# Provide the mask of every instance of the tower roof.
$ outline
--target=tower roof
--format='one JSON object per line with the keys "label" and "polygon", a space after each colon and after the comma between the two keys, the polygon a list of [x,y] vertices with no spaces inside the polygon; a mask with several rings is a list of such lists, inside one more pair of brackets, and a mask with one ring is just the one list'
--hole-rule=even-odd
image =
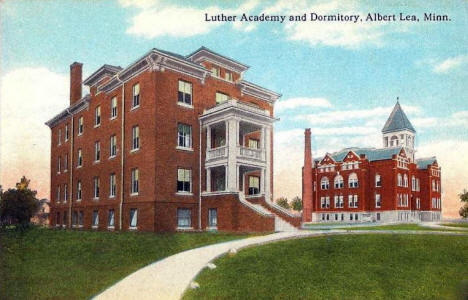
{"label": "tower roof", "polygon": [[395,131],[405,130],[405,129],[415,133],[416,131],[409,120],[404,112],[401,107],[398,100],[394,107],[392,112],[386,122],[382,130],[382,133],[397,132]]}

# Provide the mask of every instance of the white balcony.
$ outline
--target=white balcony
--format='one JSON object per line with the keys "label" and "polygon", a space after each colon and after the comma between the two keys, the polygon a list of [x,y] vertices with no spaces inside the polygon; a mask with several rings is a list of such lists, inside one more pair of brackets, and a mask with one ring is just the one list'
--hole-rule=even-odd
{"label": "white balcony", "polygon": [[227,149],[226,145],[221,147],[216,148],[212,149],[207,149],[206,154],[206,159],[207,161],[212,160],[216,160],[220,159],[227,158]]}
{"label": "white balcony", "polygon": [[238,158],[245,159],[253,159],[261,161],[265,161],[265,150],[263,149],[258,149],[241,146],[237,146],[238,152]]}

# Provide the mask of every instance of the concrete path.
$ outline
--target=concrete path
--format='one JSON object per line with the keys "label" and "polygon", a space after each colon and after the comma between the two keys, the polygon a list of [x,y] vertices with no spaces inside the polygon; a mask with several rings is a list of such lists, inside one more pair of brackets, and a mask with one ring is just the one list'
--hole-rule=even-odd
{"label": "concrete path", "polygon": [[460,227],[450,226],[440,225],[444,223],[436,222],[432,222],[428,223],[421,223],[420,225],[424,227],[427,227],[437,229],[453,230],[460,231],[468,231],[468,228],[466,227]]}
{"label": "concrete path", "polygon": [[384,230],[380,231],[370,230],[338,230],[314,231],[306,230],[308,231],[284,232],[276,233],[264,236],[256,237],[210,245],[182,252],[171,256],[149,265],[133,273],[95,297],[94,299],[162,299],[166,300],[175,299],[180,299],[185,291],[200,271],[207,266],[208,263],[220,256],[227,253],[232,249],[238,250],[242,248],[269,243],[282,240],[316,236],[354,234],[427,234],[468,235],[464,233],[433,231],[396,231]]}

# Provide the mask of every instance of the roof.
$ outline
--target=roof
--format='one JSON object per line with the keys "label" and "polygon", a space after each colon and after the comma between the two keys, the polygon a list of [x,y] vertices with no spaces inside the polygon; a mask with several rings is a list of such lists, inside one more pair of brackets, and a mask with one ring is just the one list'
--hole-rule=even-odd
{"label": "roof", "polygon": [[86,79],[83,82],[84,85],[92,86],[93,85],[101,80],[105,75],[111,76],[115,75],[117,73],[122,70],[122,67],[105,64],[102,66],[92,74]]}
{"label": "roof", "polygon": [[427,169],[428,165],[432,165],[435,161],[437,163],[436,157],[427,157],[429,158],[424,158],[416,159],[417,168],[420,169]]}
{"label": "roof", "polygon": [[[352,147],[350,148],[345,148],[340,151],[329,154],[336,162],[342,162],[350,151],[352,151],[358,155],[364,154],[369,161],[375,161],[391,159],[394,155],[398,155],[403,148],[403,147],[384,148],[380,149],[372,148],[364,148]],[[322,156],[321,158],[315,159],[315,161],[320,161],[324,158]]]}
{"label": "roof", "polygon": [[242,63],[231,58],[227,57],[209,49],[203,46],[198,49],[185,57],[195,62],[200,62],[206,60],[211,60],[224,65],[224,67],[227,67],[237,72],[241,73],[249,68],[249,66]]}
{"label": "roof", "polygon": [[397,101],[397,102],[385,124],[382,130],[382,133],[386,133],[400,131],[405,129],[411,131],[415,134],[416,131],[402,109],[399,103],[399,101]]}

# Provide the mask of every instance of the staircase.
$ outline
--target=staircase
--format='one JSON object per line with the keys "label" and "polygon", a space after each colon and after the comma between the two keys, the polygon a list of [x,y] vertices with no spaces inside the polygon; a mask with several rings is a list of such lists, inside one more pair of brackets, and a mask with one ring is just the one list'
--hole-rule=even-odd
{"label": "staircase", "polygon": [[275,220],[274,225],[275,223],[275,232],[286,231],[298,231],[298,229],[282,218],[260,204],[250,203],[252,202],[247,201],[243,192],[239,192],[239,198],[240,202],[258,213],[262,215],[269,216],[274,216]]}

